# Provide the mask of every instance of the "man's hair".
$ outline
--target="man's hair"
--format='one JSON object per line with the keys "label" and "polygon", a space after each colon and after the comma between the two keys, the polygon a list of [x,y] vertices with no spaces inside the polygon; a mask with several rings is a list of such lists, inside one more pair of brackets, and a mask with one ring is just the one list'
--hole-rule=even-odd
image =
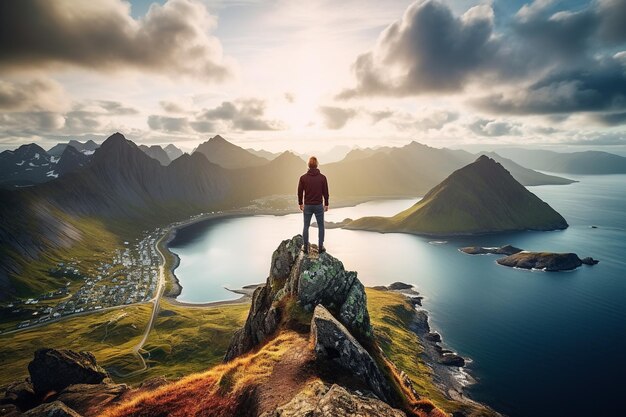
{"label": "man's hair", "polygon": [[308,161],[308,166],[310,169],[317,168],[318,166],[318,161],[316,157],[315,156],[311,156]]}

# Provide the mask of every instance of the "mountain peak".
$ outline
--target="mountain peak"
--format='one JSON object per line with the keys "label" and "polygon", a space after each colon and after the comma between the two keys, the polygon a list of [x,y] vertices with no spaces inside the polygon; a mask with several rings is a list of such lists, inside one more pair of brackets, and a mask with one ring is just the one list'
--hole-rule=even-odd
{"label": "mountain peak", "polygon": [[468,234],[529,230],[554,230],[567,228],[568,224],[562,216],[551,207],[523,186],[499,163],[485,155],[481,155],[476,161],[455,171],[439,184],[430,190],[418,203],[406,210],[390,218],[362,218],[348,224],[346,228],[382,231],[399,231],[430,235],[445,235]]}
{"label": "mountain peak", "polygon": [[107,138],[102,144],[101,148],[109,148],[115,146],[121,146],[125,145],[127,146],[129,145],[129,141],[125,138],[123,134],[116,132]]}
{"label": "mountain peak", "polygon": [[225,142],[230,143],[220,135],[215,135],[215,136],[209,139],[209,141],[218,142]]}

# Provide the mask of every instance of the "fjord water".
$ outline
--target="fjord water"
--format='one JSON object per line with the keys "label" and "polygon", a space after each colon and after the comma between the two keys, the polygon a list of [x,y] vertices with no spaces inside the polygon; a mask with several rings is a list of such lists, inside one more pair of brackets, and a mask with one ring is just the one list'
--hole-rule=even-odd
{"label": "fjord water", "polygon": [[[426,297],[423,304],[430,313],[432,327],[442,333],[446,345],[472,360],[469,366],[471,373],[480,382],[469,389],[471,396],[512,417],[623,415],[621,395],[626,367],[626,175],[571,177],[581,182],[566,186],[542,186],[528,188],[564,216],[570,225],[566,231],[517,233],[451,238],[442,244],[429,238],[403,234],[384,234],[336,229],[327,230],[326,247],[331,254],[343,261],[346,268],[358,271],[359,278],[368,286],[401,281],[412,283]],[[182,258],[176,273],[183,287],[180,301],[203,302],[237,298],[222,287],[235,288],[264,281],[269,270],[271,254],[280,241],[301,232],[301,214],[280,216],[257,216],[207,220],[180,230],[169,247]],[[497,246],[506,244],[537,251],[574,252],[599,259],[601,263],[592,267],[584,266],[574,271],[553,273],[512,269],[496,265],[494,255],[473,256],[460,253],[457,248],[470,245]],[[414,204],[414,200],[371,201],[351,208],[330,209],[326,220],[336,221],[370,215],[391,215]],[[311,229],[314,240],[318,231]]]}

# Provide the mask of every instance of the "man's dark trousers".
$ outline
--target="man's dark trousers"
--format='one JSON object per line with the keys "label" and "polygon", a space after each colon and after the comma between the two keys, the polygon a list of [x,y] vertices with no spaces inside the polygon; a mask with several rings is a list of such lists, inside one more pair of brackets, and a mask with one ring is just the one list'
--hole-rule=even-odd
{"label": "man's dark trousers", "polygon": [[323,245],[325,232],[324,223],[324,207],[322,203],[317,205],[304,205],[303,213],[304,215],[304,225],[303,236],[305,248],[308,252],[309,246],[309,229],[311,221],[313,215],[315,215],[318,227],[319,234],[318,241],[319,248],[321,249]]}

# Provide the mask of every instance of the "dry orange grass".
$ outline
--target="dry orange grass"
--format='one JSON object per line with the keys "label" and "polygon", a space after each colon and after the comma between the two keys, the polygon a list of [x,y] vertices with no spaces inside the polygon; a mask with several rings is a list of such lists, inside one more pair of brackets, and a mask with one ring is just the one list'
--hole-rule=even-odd
{"label": "dry orange grass", "polygon": [[254,404],[244,404],[251,398],[256,387],[267,381],[275,365],[289,349],[293,348],[301,343],[302,337],[293,331],[284,331],[258,351],[236,359],[228,363],[219,365],[203,373],[194,374],[150,392],[139,394],[128,401],[104,411],[99,417],[121,417],[125,416],[146,417],[168,416],[177,417],[211,417],[237,415],[241,408],[254,408]]}

